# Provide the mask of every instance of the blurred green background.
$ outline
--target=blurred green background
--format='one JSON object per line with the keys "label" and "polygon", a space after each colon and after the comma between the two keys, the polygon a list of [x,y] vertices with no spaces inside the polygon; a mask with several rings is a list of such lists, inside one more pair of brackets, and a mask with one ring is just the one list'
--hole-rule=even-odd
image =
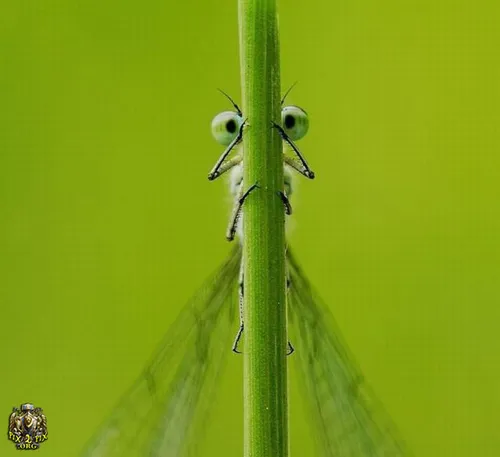
{"label": "blurred green background", "polygon": [[[219,87],[240,100],[236,1],[45,1],[0,3],[0,188],[1,210],[0,235],[0,353],[2,361],[0,413],[5,419],[5,439],[0,439],[0,456],[18,455],[6,436],[10,408],[26,401],[43,407],[48,418],[49,440],[38,452],[51,457],[75,456],[132,381],[186,300],[230,251],[224,236],[229,209],[225,184],[207,182],[207,173],[222,150],[211,137],[210,122],[215,113],[231,107],[215,89]],[[499,39],[497,2],[484,0],[342,1],[280,2],[282,89],[299,80],[288,101],[304,107],[310,115],[310,134],[299,144],[317,174],[316,181],[297,180],[291,241],[309,276],[333,311],[354,354],[417,457],[467,456],[492,457],[500,455],[498,412],[500,408],[499,276],[500,272],[499,159]],[[233,357],[209,429],[205,456],[241,455],[241,361]],[[291,420],[292,456],[313,455],[308,427],[292,377]]]}

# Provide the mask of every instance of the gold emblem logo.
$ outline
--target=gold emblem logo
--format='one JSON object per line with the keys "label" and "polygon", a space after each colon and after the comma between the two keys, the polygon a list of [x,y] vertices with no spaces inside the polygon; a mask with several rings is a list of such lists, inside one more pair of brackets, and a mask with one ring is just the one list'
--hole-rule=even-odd
{"label": "gold emblem logo", "polygon": [[38,449],[41,443],[47,440],[47,421],[42,409],[31,404],[27,403],[18,408],[14,407],[9,419],[9,425],[8,436],[9,440],[13,441],[17,449],[24,450],[29,450]]}

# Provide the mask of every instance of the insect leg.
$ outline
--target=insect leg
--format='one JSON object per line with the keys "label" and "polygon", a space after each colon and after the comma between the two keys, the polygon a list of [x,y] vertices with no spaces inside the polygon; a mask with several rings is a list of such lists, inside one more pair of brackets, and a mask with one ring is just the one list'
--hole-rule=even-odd
{"label": "insect leg", "polygon": [[299,163],[295,160],[292,158],[288,156],[284,156],[284,162],[296,171],[303,175],[307,177],[309,177],[307,170],[303,167],[301,163]]}
{"label": "insect leg", "polygon": [[299,169],[299,164],[293,163],[287,163],[302,174],[310,179],[314,179],[315,175],[313,171],[309,167],[304,157],[293,141],[290,139],[284,130],[278,123],[272,122],[273,127],[277,129],[279,134],[282,138],[292,149],[295,153],[300,162],[301,167]]}
{"label": "insect leg", "polygon": [[217,178],[223,173],[236,164],[237,163],[233,163],[230,167],[224,166],[222,165],[226,160],[228,156],[235,146],[241,142],[243,134],[243,130],[246,122],[246,119],[241,125],[239,129],[238,134],[234,140],[230,143],[226,149],[222,154],[208,175],[208,179],[211,181]]}
{"label": "insect leg", "polygon": [[[238,350],[238,346],[242,336],[244,329],[244,311],[243,307],[244,293],[244,281],[243,264],[243,260],[240,267],[239,286],[239,306],[240,326],[237,333],[232,347],[232,351],[238,354],[242,352]],[[292,344],[288,340],[288,349],[286,355],[288,356],[292,354],[295,350]],[[287,279],[286,283],[288,292],[290,285],[290,280],[287,272]]]}
{"label": "insect leg", "polygon": [[231,159],[227,160],[221,164],[219,168],[218,167],[217,175],[214,179],[220,176],[231,169],[235,166],[241,163],[243,159],[242,155],[237,155]]}
{"label": "insect leg", "polygon": [[[289,273],[288,268],[287,266],[286,273],[286,290],[287,298],[289,293],[291,282],[290,276]],[[295,350],[293,346],[289,340],[288,342],[288,350],[286,355],[288,356],[292,354]]]}
{"label": "insect leg", "polygon": [[238,349],[238,345],[242,335],[244,328],[243,308],[244,288],[244,281],[243,264],[243,260],[240,267],[239,284],[239,310],[240,326],[234,341],[232,349],[234,353],[242,353]]}
{"label": "insect leg", "polygon": [[226,233],[226,237],[228,241],[232,241],[234,238],[242,207],[245,200],[248,196],[254,189],[259,187],[258,184],[253,184],[247,191],[243,193],[243,187],[241,187],[234,205],[233,210],[228,228]]}
{"label": "insect leg", "polygon": [[284,205],[285,209],[285,214],[287,215],[291,215],[292,213],[292,209],[291,204],[285,192],[279,191],[278,193]]}

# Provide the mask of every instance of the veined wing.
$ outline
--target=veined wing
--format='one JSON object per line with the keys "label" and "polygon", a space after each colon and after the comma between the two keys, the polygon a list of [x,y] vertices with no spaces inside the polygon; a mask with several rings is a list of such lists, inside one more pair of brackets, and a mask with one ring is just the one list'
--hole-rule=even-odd
{"label": "veined wing", "polygon": [[226,262],[205,283],[185,306],[157,349],[151,360],[137,380],[116,406],[111,415],[101,426],[84,450],[82,457],[183,457],[192,454],[202,434],[202,423],[206,418],[213,396],[213,392],[226,355],[230,354],[231,340],[235,329],[233,325],[238,307],[237,287],[242,248],[235,246]]}
{"label": "veined wing", "polygon": [[300,379],[313,420],[313,424],[322,457],[401,457],[410,455],[403,445],[391,420],[374,394],[365,383],[361,372],[349,353],[346,345],[342,339],[334,319],[328,309],[315,293],[289,249],[287,254],[290,283],[289,300],[290,338],[296,350],[293,356],[297,358]]}

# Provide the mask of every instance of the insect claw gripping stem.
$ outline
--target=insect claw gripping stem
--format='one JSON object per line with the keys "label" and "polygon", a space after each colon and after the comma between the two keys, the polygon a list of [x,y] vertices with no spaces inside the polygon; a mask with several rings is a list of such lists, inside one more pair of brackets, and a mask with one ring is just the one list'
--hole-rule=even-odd
{"label": "insect claw gripping stem", "polygon": [[[238,346],[242,335],[244,330],[244,326],[242,323],[239,328],[238,332],[235,338],[235,340],[233,344],[232,351],[237,354],[242,354],[243,352],[238,349]],[[294,353],[295,349],[292,344],[288,341],[288,349],[286,355],[287,356],[289,356]]]}
{"label": "insect claw gripping stem", "polygon": [[[239,343],[244,330],[243,302],[244,300],[244,276],[243,269],[240,269],[240,273],[238,289],[239,301],[239,311],[240,325],[237,333],[233,342],[232,351],[237,354],[243,354],[238,348]],[[288,356],[292,354],[295,350],[292,344],[288,340],[288,345],[286,355]],[[287,291],[290,285],[290,281],[287,276]],[[246,192],[249,193],[250,189]],[[240,201],[242,197],[241,196]]]}
{"label": "insect claw gripping stem", "polygon": [[244,328],[243,324],[241,324],[239,328],[238,332],[235,338],[235,340],[233,344],[232,351],[237,354],[242,354],[242,352],[238,350],[238,345],[242,335]]}
{"label": "insect claw gripping stem", "polygon": [[259,187],[258,183],[255,183],[245,192],[239,197],[234,207],[232,215],[228,229],[226,235],[226,239],[233,242],[236,231],[237,226],[240,216],[242,207],[244,202],[249,195],[254,190]]}
{"label": "insect claw gripping stem", "polygon": [[246,118],[242,123],[239,129],[238,134],[236,137],[229,145],[219,158],[215,165],[208,175],[208,180],[212,181],[219,177],[222,173],[228,170],[228,168],[223,166],[228,156],[235,146],[241,142],[243,137],[243,131],[247,121]]}
{"label": "insect claw gripping stem", "polygon": [[243,204],[245,200],[248,196],[255,188],[259,188],[260,186],[259,187],[258,183],[255,183],[246,191],[238,201],[241,205]]}
{"label": "insect claw gripping stem", "polygon": [[315,179],[315,174],[309,167],[305,159],[295,144],[288,136],[284,130],[280,125],[273,121],[271,121],[272,126],[276,129],[282,138],[292,149],[296,155],[299,160],[301,165],[303,169],[295,168],[305,176],[310,179]]}
{"label": "insect claw gripping stem", "polygon": [[292,213],[292,207],[288,198],[284,192],[280,191],[278,193],[284,205],[285,209],[285,214],[287,215],[291,215]]}

